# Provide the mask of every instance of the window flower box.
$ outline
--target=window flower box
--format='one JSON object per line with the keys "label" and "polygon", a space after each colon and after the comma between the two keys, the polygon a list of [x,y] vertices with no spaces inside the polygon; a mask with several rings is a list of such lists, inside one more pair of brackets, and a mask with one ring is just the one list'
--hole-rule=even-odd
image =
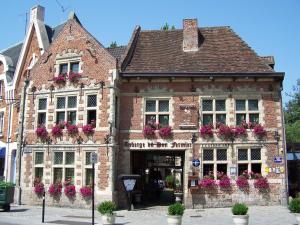
{"label": "window flower box", "polygon": [[48,132],[45,126],[43,125],[41,125],[37,127],[36,132],[37,137],[41,139],[42,140],[43,140],[47,139],[48,135]]}
{"label": "window flower box", "polygon": [[64,194],[69,198],[74,198],[76,195],[76,189],[74,185],[67,185],[69,186],[65,186],[64,190]]}
{"label": "window flower box", "polygon": [[155,133],[155,131],[157,127],[154,123],[150,122],[146,125],[145,126],[143,130],[143,135],[146,136],[153,136]]}
{"label": "window flower box", "polygon": [[78,82],[81,77],[81,74],[74,72],[70,72],[68,76],[68,80],[72,83],[74,83]]}
{"label": "window flower box", "polygon": [[66,76],[63,74],[59,74],[59,75],[54,77],[53,80],[53,82],[57,84],[58,85],[65,85],[66,81]]}
{"label": "window flower box", "polygon": [[92,188],[88,186],[87,186],[80,188],[80,193],[83,198],[90,198],[92,195]]}
{"label": "window flower box", "polygon": [[259,139],[263,139],[267,134],[267,132],[263,126],[259,124],[258,124],[254,126],[253,131],[254,136]]}
{"label": "window flower box", "polygon": [[78,127],[76,125],[68,124],[69,123],[66,124],[68,135],[70,135],[72,138],[72,136],[76,136],[78,133]]}
{"label": "window flower box", "polygon": [[236,181],[236,184],[239,189],[245,191],[249,189],[249,184],[248,180],[245,176],[241,175],[240,175]]}
{"label": "window flower box", "polygon": [[40,197],[41,196],[43,195],[45,188],[44,190],[44,185],[41,181],[40,178],[35,178],[34,183],[34,191],[36,195]]}
{"label": "window flower box", "polygon": [[89,136],[93,134],[94,132],[94,126],[92,124],[88,124],[83,126],[82,127],[82,131],[85,135]]}
{"label": "window flower box", "polygon": [[61,124],[57,124],[54,126],[53,127],[51,131],[52,136],[57,137],[55,138],[60,137],[63,135],[62,131]]}
{"label": "window flower box", "polygon": [[227,190],[231,188],[231,181],[229,177],[225,175],[221,177],[218,183],[218,184],[220,188],[220,189]]}
{"label": "window flower box", "polygon": [[205,190],[214,189],[216,187],[216,183],[214,179],[209,176],[204,176],[204,178],[200,181],[199,186],[202,188],[207,189]]}
{"label": "window flower box", "polygon": [[167,127],[163,127],[159,129],[159,133],[162,138],[166,138],[171,136],[172,134],[172,128],[169,126],[165,126]]}
{"label": "window flower box", "polygon": [[221,139],[233,141],[235,136],[235,132],[234,128],[222,124],[221,126],[220,124],[218,131],[218,135]]}
{"label": "window flower box", "polygon": [[59,183],[51,184],[48,191],[50,195],[50,196],[55,198],[60,196],[62,192],[62,185],[59,181]]}
{"label": "window flower box", "polygon": [[269,183],[267,179],[267,178],[260,176],[262,177],[257,177],[259,178],[255,179],[254,183],[254,187],[257,188],[260,192],[264,193],[269,191]]}
{"label": "window flower box", "polygon": [[247,135],[247,131],[245,127],[241,126],[237,126],[236,128],[235,126],[234,133],[235,137],[245,138]]}
{"label": "window flower box", "polygon": [[206,126],[202,126],[200,129],[200,133],[201,137],[206,138],[212,138],[213,136],[213,126],[211,125],[204,125]]}

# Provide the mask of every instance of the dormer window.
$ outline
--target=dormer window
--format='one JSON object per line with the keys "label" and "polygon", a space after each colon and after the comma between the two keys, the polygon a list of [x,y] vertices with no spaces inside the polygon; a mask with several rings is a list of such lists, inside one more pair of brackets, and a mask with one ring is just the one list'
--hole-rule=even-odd
{"label": "dormer window", "polygon": [[68,64],[60,64],[59,70],[59,74],[61,74],[66,75],[68,72]]}
{"label": "dormer window", "polygon": [[71,72],[78,73],[79,71],[79,62],[72,62],[70,63],[64,63],[59,65],[59,74],[64,75],[66,75],[70,73]]}
{"label": "dormer window", "polygon": [[77,62],[73,63],[71,63],[70,70],[71,72],[78,73],[79,71],[79,63]]}

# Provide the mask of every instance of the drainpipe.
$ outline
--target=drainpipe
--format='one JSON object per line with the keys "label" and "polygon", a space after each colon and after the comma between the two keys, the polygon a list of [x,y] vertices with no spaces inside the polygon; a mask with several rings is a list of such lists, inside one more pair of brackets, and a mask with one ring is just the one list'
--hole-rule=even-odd
{"label": "drainpipe", "polygon": [[21,205],[21,191],[22,193],[21,186],[21,175],[22,157],[22,152],[24,143],[23,138],[25,114],[26,93],[27,88],[29,84],[29,81],[28,76],[25,80],[24,89],[23,87],[22,104],[21,119],[20,130],[20,134],[18,142],[17,160],[18,160],[17,168],[18,178],[16,184],[16,185],[19,191],[18,192],[18,199],[17,204],[20,205]]}

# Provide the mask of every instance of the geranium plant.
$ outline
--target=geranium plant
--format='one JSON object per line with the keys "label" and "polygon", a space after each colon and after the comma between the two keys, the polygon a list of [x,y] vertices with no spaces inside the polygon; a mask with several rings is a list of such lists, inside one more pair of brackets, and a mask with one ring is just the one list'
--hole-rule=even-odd
{"label": "geranium plant", "polygon": [[92,188],[89,186],[85,186],[81,188],[80,189],[80,193],[83,198],[88,198],[92,196]]}
{"label": "geranium plant", "polygon": [[44,190],[44,185],[41,181],[40,178],[36,177],[38,178],[35,178],[34,183],[34,191],[36,195],[41,196],[44,192],[45,188]]}
{"label": "geranium plant", "polygon": [[268,178],[262,177],[258,177],[260,178],[255,179],[254,183],[254,187],[258,189],[261,192],[267,192],[269,189],[269,183],[267,179]]}
{"label": "geranium plant", "polygon": [[219,187],[222,189],[229,189],[231,186],[231,182],[229,177],[225,175],[221,177],[218,183]]}
{"label": "geranium plant", "polygon": [[74,198],[76,195],[76,190],[75,185],[72,184],[70,185],[65,186],[64,191],[65,195],[69,198]]}
{"label": "geranium plant", "polygon": [[78,81],[81,77],[81,74],[74,72],[70,72],[68,76],[69,81],[73,83],[78,82]]}
{"label": "geranium plant", "polygon": [[164,138],[169,137],[170,137],[172,133],[172,128],[170,126],[167,126],[160,128],[159,131],[160,136]]}
{"label": "geranium plant", "polygon": [[200,133],[201,137],[205,138],[209,138],[213,137],[213,126],[211,125],[204,125],[206,126],[202,126],[200,129]]}
{"label": "geranium plant", "polygon": [[78,134],[78,127],[75,125],[74,125],[67,123],[66,125],[68,134],[71,136],[74,136]]}
{"label": "geranium plant", "polygon": [[253,131],[254,136],[258,138],[259,139],[263,139],[267,134],[267,132],[263,126],[259,124],[258,124],[254,126]]}
{"label": "geranium plant", "polygon": [[241,175],[237,178],[236,183],[237,187],[242,190],[245,190],[249,188],[249,184],[248,180],[245,176]]}
{"label": "geranium plant", "polygon": [[234,140],[235,133],[234,128],[230,127],[226,125],[220,125],[219,129],[218,130],[218,134],[220,138],[227,140],[232,140],[230,141]]}
{"label": "geranium plant", "polygon": [[153,122],[148,122],[145,126],[143,130],[143,131],[144,136],[150,136],[154,135],[155,131],[157,127]]}
{"label": "geranium plant", "polygon": [[94,132],[94,128],[92,124],[88,124],[83,126],[82,125],[82,130],[85,135],[89,136],[93,134]]}
{"label": "geranium plant", "polygon": [[214,179],[209,176],[204,176],[204,177],[200,182],[199,186],[205,189],[210,189],[215,188],[216,184]]}
{"label": "geranium plant", "polygon": [[61,137],[63,135],[61,125],[59,124],[55,124],[57,125],[53,126],[51,132],[52,136],[57,137]]}
{"label": "geranium plant", "polygon": [[62,189],[62,184],[60,182],[56,182],[56,183],[50,185],[49,189],[48,191],[51,197],[57,197],[61,195]]}
{"label": "geranium plant", "polygon": [[48,136],[48,132],[45,126],[43,125],[41,125],[37,127],[36,132],[37,137],[38,137],[43,140],[45,140]]}
{"label": "geranium plant", "polygon": [[235,126],[234,133],[235,137],[241,137],[243,138],[247,136],[247,132],[246,128],[245,128],[242,126],[237,126],[236,128]]}
{"label": "geranium plant", "polygon": [[53,80],[56,84],[63,85],[66,83],[66,76],[63,74],[59,74],[59,75],[54,77]]}

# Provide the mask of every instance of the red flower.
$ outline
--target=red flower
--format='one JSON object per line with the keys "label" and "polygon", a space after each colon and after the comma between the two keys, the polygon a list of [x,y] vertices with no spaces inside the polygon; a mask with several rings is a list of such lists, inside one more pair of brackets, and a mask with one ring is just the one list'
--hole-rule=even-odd
{"label": "red flower", "polygon": [[234,129],[226,125],[220,125],[218,132],[218,135],[222,138],[226,140],[234,140],[235,133]]}
{"label": "red flower", "polygon": [[269,190],[269,183],[267,179],[268,178],[260,177],[256,179],[254,183],[254,187],[258,189],[261,192],[265,192]]}
{"label": "red flower", "polygon": [[199,186],[206,189],[210,189],[215,187],[216,185],[215,180],[212,178],[208,176],[204,176],[204,177],[200,182]]}
{"label": "red flower", "polygon": [[257,138],[261,139],[265,137],[267,133],[267,132],[263,126],[259,124],[257,124],[253,129],[253,133]]}
{"label": "red flower", "polygon": [[36,135],[40,138],[42,139],[46,139],[48,135],[48,132],[45,126],[44,125],[40,125],[42,126],[37,127],[36,131]]}
{"label": "red flower", "polygon": [[48,191],[50,195],[50,196],[55,197],[59,196],[61,194],[62,190],[62,184],[60,183],[54,183],[56,184],[51,184]]}
{"label": "red flower", "polygon": [[241,177],[240,175],[236,181],[237,186],[241,189],[247,189],[249,188],[249,184],[248,180],[245,176],[241,175]]}
{"label": "red flower", "polygon": [[86,135],[92,135],[94,132],[94,128],[92,124],[86,124],[88,125],[84,125],[82,128],[83,133]]}
{"label": "red flower", "polygon": [[154,135],[155,131],[156,130],[152,127],[148,125],[146,125],[143,130],[144,137],[145,136],[149,136]]}
{"label": "red flower", "polygon": [[67,185],[66,187],[65,185],[64,191],[65,195],[69,198],[71,198],[75,197],[76,193],[76,189],[74,185]]}
{"label": "red flower", "polygon": [[88,186],[86,186],[81,188],[80,189],[80,193],[83,198],[87,198],[91,197],[92,193],[92,188]]}
{"label": "red flower", "polygon": [[243,126],[238,127],[240,126],[236,127],[235,127],[234,131],[234,135],[237,137],[244,137],[248,134],[247,133],[246,127],[245,129]]}
{"label": "red flower", "polygon": [[160,136],[164,138],[167,137],[171,136],[172,132],[172,128],[169,126],[165,126],[167,127],[160,128],[159,131]]}
{"label": "red flower", "polygon": [[36,177],[38,178],[35,178],[34,183],[34,192],[39,196],[41,196],[44,192],[45,188],[44,190],[44,185],[41,181],[40,178]]}
{"label": "red flower", "polygon": [[69,81],[74,83],[75,82],[79,82],[77,81],[81,78],[81,74],[73,72],[70,72],[68,76]]}
{"label": "red flower", "polygon": [[68,124],[69,123],[66,124],[68,133],[70,136],[74,136],[78,134],[78,127],[76,125]]}
{"label": "red flower", "polygon": [[62,129],[60,124],[58,124],[54,126],[53,127],[51,131],[51,134],[55,137],[61,137],[62,135]]}
{"label": "red flower", "polygon": [[53,81],[57,84],[65,84],[66,80],[66,78],[64,74],[61,74],[53,78]]}
{"label": "red flower", "polygon": [[206,126],[202,126],[200,130],[200,135],[204,138],[208,138],[213,137],[213,134],[212,127],[213,129],[212,125],[204,125]]}
{"label": "red flower", "polygon": [[225,175],[219,180],[219,187],[223,189],[227,189],[231,187],[231,185],[230,178]]}

